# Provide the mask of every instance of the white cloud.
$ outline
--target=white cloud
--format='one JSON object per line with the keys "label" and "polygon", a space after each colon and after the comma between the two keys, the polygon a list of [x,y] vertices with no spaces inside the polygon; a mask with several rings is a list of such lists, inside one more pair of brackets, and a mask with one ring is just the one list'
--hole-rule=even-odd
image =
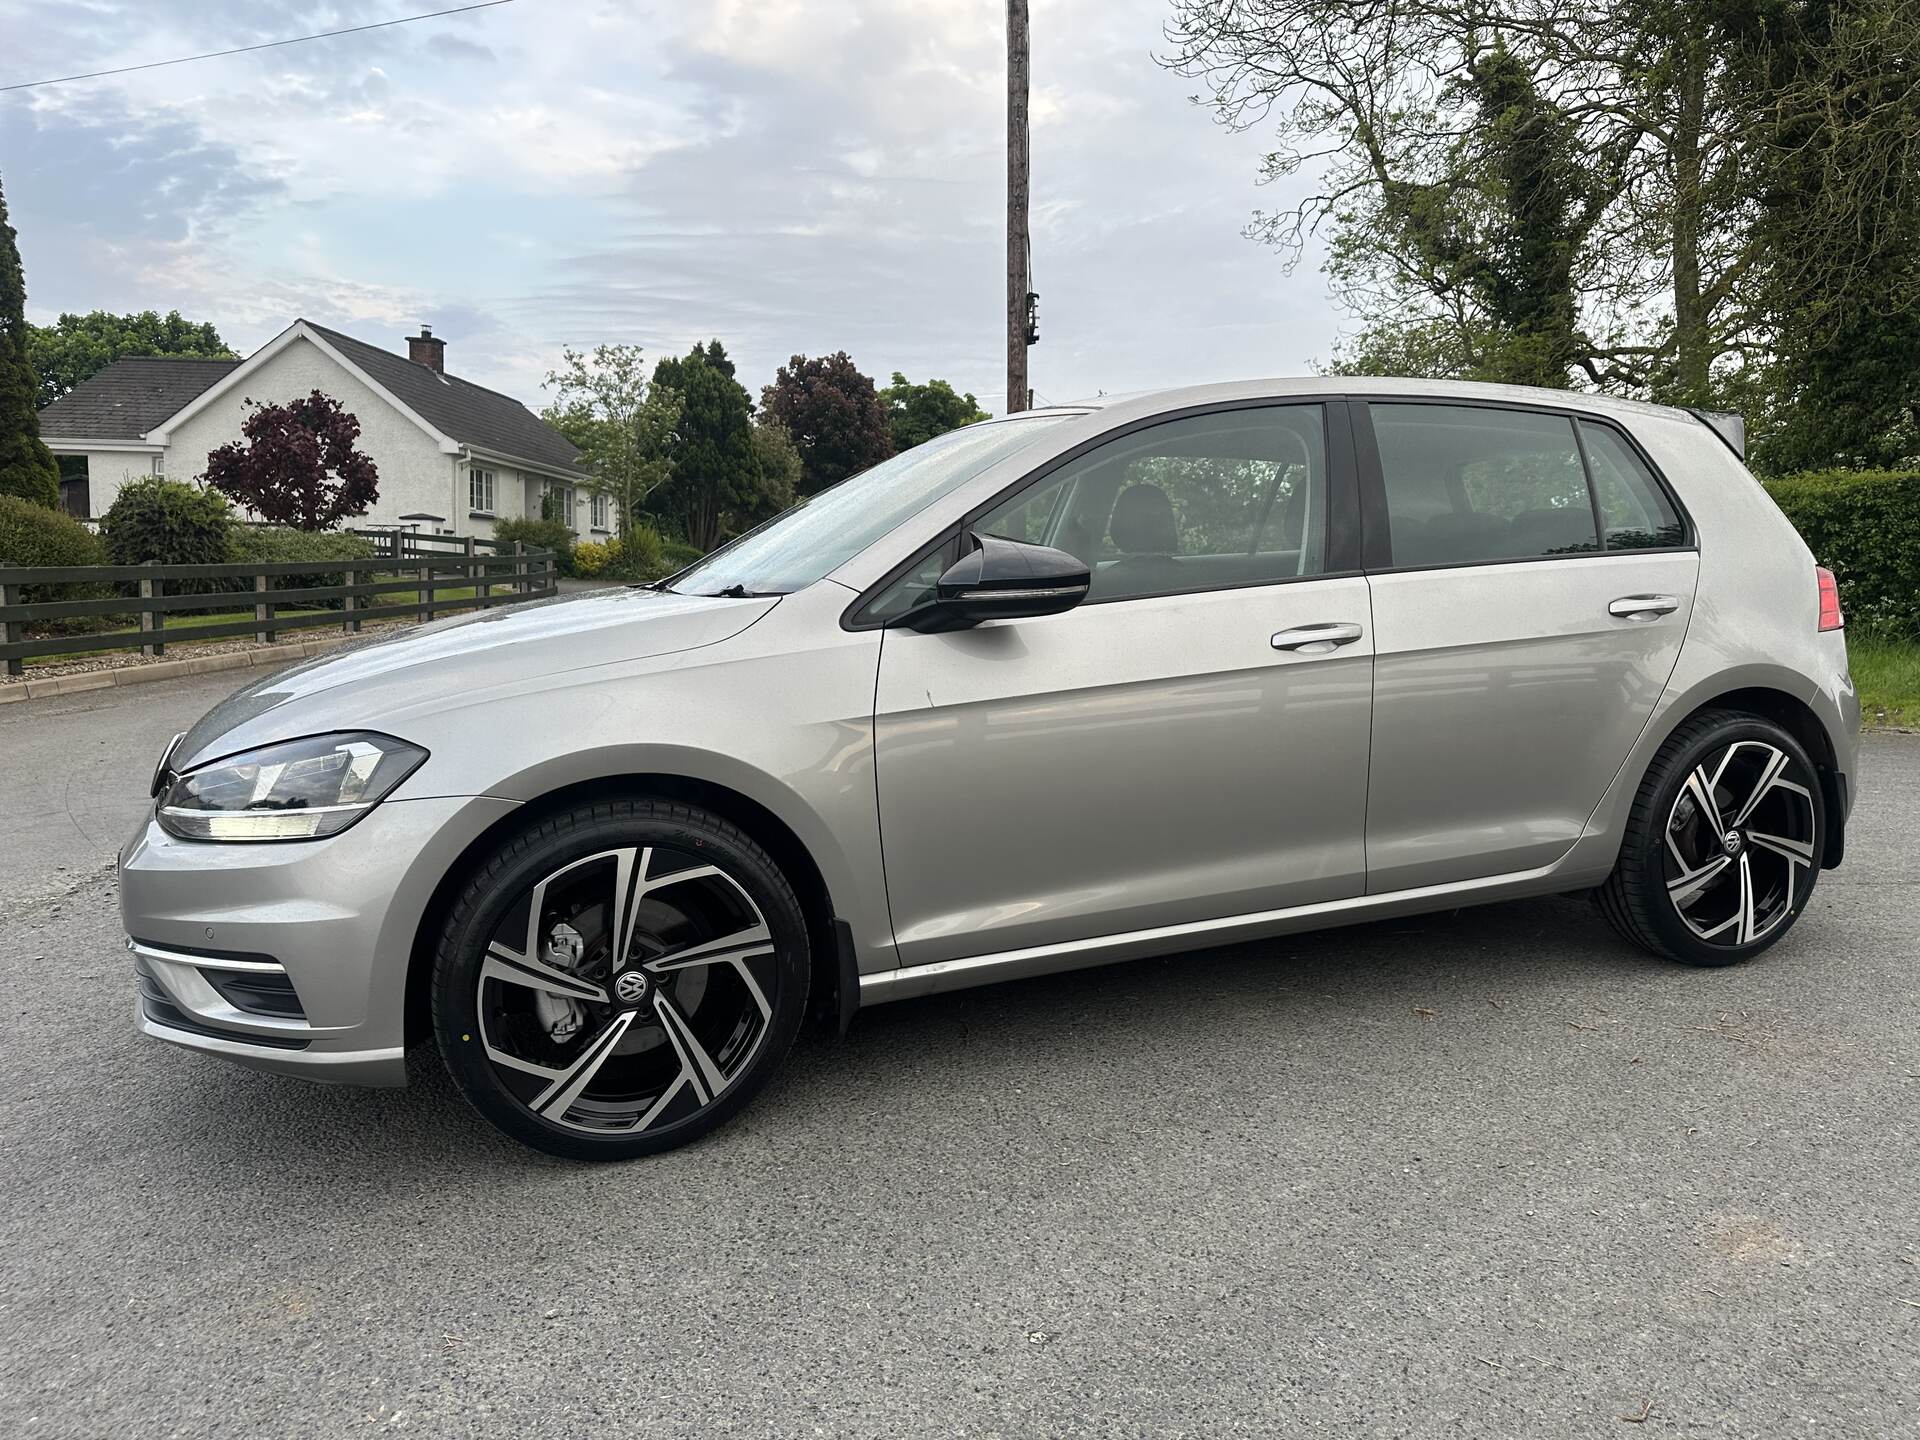
{"label": "white cloud", "polygon": [[[0,163],[28,264],[33,310],[178,306],[253,344],[301,311],[389,342],[423,317],[466,316],[449,358],[465,373],[533,399],[561,344],[630,339],[666,351],[718,334],[755,386],[792,352],[848,348],[870,373],[944,374],[999,407],[1003,257],[1004,10],[998,0],[716,0],[692,6],[601,0],[526,0],[480,14],[47,91],[0,109]],[[1047,320],[1033,363],[1036,388],[1050,397],[1298,368],[1326,350],[1334,324],[1321,281],[1304,269],[1291,278],[1239,233],[1254,205],[1259,138],[1222,134],[1153,60],[1163,0],[1036,0],[1033,67],[1035,269]],[[32,37],[18,64],[56,74],[76,56],[117,64],[300,32],[314,16],[299,0],[99,0],[84,8],[33,0],[0,0],[0,31]],[[388,17],[376,0],[336,0],[328,24]]]}

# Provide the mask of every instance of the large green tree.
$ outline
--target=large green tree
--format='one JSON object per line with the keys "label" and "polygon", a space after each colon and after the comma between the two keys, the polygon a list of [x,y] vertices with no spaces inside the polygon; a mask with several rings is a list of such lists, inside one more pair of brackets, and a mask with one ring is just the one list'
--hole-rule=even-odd
{"label": "large green tree", "polygon": [[681,396],[648,377],[641,347],[619,344],[597,346],[590,355],[565,348],[560,368],[548,374],[544,387],[555,392],[555,403],[543,412],[543,418],[579,449],[591,477],[589,489],[611,498],[619,535],[627,536],[636,516],[672,473],[671,442],[681,411]]}
{"label": "large green tree", "polygon": [[211,323],[186,321],[176,309],[163,316],[152,310],[119,315],[97,310],[84,314],[62,313],[52,326],[27,325],[29,357],[40,380],[38,405],[44,408],[117,360],[129,356],[164,356],[180,358],[237,359]]}
{"label": "large green tree", "polygon": [[663,360],[655,367],[653,384],[678,394],[683,406],[671,446],[672,477],[654,501],[654,509],[675,518],[688,542],[706,551],[719,543],[729,527],[729,517],[752,507],[758,494],[762,469],[752,430],[752,398],[733,376],[733,365],[719,340],[697,345],[683,358]]}
{"label": "large green tree", "polygon": [[24,276],[13,227],[9,224],[4,194],[0,190],[0,494],[13,495],[51,508],[59,506],[59,472],[54,458],[39,436],[36,400],[38,382],[28,358]]}
{"label": "large green tree", "polygon": [[810,358],[799,353],[777,371],[774,381],[762,390],[763,413],[786,428],[798,448],[804,469],[802,492],[810,496],[888,457],[894,450],[888,413],[871,378],[862,373],[844,350],[830,355]]}
{"label": "large green tree", "polygon": [[1714,0],[1171,0],[1168,64],[1206,83],[1203,99],[1233,128],[1273,125],[1276,143],[1262,170],[1301,198],[1287,211],[1256,214],[1250,233],[1297,259],[1310,235],[1326,235],[1343,298],[1364,322],[1360,352],[1424,360],[1457,374],[1604,385],[1689,403],[1711,403],[1719,376],[1738,366],[1760,327],[1741,284],[1749,264],[1738,201],[1738,124],[1724,98],[1729,66],[1706,33]]}
{"label": "large green tree", "polygon": [[989,418],[971,393],[959,394],[948,381],[934,378],[920,385],[909,382],[902,372],[894,371],[889,386],[878,393],[887,408],[893,449],[896,453],[913,447],[942,433]]}
{"label": "large green tree", "polygon": [[1754,433],[1754,455],[1761,466],[1778,471],[1829,466],[1898,467],[1920,460],[1920,155],[1920,12],[1904,0],[1725,0],[1718,40],[1731,59],[1732,95],[1743,123],[1746,194],[1753,220],[1754,262],[1748,286],[1769,327],[1767,350],[1751,376],[1757,400],[1770,414]]}

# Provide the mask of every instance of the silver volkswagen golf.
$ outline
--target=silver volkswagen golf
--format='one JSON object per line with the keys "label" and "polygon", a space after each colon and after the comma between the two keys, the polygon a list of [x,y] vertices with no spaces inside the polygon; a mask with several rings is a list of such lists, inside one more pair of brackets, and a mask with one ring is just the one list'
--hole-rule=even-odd
{"label": "silver volkswagen golf", "polygon": [[1740,462],[1736,421],[1600,397],[1460,384],[1332,379],[1219,385],[1028,413],[951,432],[844,482],[662,583],[466,616],[317,660],[243,688],[176,741],[159,763],[154,812],[122,853],[121,900],[147,1034],[262,1069],[318,1079],[399,1085],[407,1044],[431,1037],[470,1102],[509,1135],[561,1155],[617,1159],[682,1145],[738,1112],[778,1068],[810,1011],[844,1027],[857,1007],[992,981],[1471,903],[1583,890],[1626,940],[1688,965],[1737,963],[1780,941],[1841,851],[1856,772],[1857,713],[1834,584]]}

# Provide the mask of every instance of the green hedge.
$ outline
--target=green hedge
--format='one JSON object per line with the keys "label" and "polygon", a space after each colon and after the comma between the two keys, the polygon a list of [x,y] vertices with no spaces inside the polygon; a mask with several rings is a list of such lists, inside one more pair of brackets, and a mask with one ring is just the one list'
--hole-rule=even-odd
{"label": "green hedge", "polygon": [[573,545],[575,533],[561,521],[554,520],[506,519],[495,521],[495,538],[510,549],[512,543],[518,541],[530,550],[551,551],[556,558],[556,569],[561,576],[574,575]]}
{"label": "green hedge", "polygon": [[[0,566],[36,567],[106,565],[107,556],[99,539],[80,522],[61,511],[49,509],[16,496],[0,495]],[[113,593],[104,586],[85,584],[23,586],[22,603],[100,598]]]}
{"label": "green hedge", "polygon": [[1821,564],[1834,570],[1849,623],[1859,623],[1892,636],[1920,638],[1920,472],[1826,470],[1787,475],[1764,483]]}
{"label": "green hedge", "polygon": [[[304,561],[374,560],[376,548],[368,538],[344,532],[309,532],[286,528],[237,526],[231,538],[228,559],[234,563],[256,564]],[[346,584],[346,572],[337,570],[317,570],[273,577],[274,589],[310,588]],[[343,600],[320,602],[302,602],[315,608],[342,609]],[[390,603],[394,597],[374,596],[364,603],[375,605]],[[233,589],[251,589],[251,581],[236,581]],[[372,578],[364,572],[358,577],[363,581]]]}

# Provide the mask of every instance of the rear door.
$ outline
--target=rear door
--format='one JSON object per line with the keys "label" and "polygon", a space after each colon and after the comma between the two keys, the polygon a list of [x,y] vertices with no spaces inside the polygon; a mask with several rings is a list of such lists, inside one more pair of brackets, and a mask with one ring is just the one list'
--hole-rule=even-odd
{"label": "rear door", "polygon": [[1699,557],[1677,503],[1626,433],[1609,422],[1563,412],[1473,402],[1378,400],[1355,407],[1376,657],[1367,836],[1368,894],[1524,871],[1552,863],[1574,843],[1643,728],[1677,661],[1695,596]]}

